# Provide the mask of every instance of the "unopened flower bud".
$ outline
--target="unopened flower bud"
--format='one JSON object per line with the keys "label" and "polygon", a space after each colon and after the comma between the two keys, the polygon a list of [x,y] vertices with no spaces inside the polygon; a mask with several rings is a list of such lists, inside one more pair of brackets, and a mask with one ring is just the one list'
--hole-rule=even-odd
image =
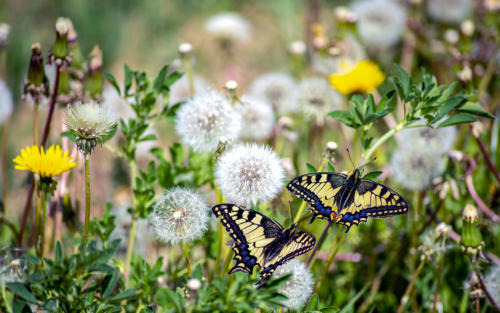
{"label": "unopened flower bud", "polygon": [[183,43],[181,43],[178,47],[178,52],[181,56],[185,56],[192,52],[192,50],[193,48],[191,43],[185,42]]}
{"label": "unopened flower bud", "polygon": [[445,31],[444,36],[445,40],[450,44],[454,45],[455,44],[459,41],[459,33],[454,29],[449,29]]}
{"label": "unopened flower bud", "polygon": [[225,88],[230,92],[235,92],[238,86],[237,82],[233,80],[229,80],[231,81],[226,82]]}
{"label": "unopened flower bud", "polygon": [[296,55],[301,55],[305,54],[307,49],[306,45],[303,41],[297,40],[299,41],[294,41],[290,44],[289,49],[290,53]]}
{"label": "unopened flower bud", "polygon": [[474,261],[478,256],[482,256],[484,247],[484,242],[481,233],[477,227],[476,222],[478,218],[478,213],[476,208],[472,204],[467,204],[462,213],[463,219],[463,227],[461,239],[461,247],[463,252],[468,255],[470,255]]}
{"label": "unopened flower bud", "polygon": [[200,280],[196,278],[192,278],[187,281],[187,287],[192,290],[195,291],[201,288],[201,284],[202,285]]}
{"label": "unopened flower bud", "polygon": [[336,142],[331,141],[326,144],[326,147],[323,154],[323,157],[327,159],[330,163],[334,163],[335,161],[335,151],[337,150],[338,146]]}
{"label": "unopened flower bud", "polygon": [[83,73],[81,70],[84,63],[84,59],[78,44],[78,35],[74,28],[73,24],[71,20],[67,19],[67,23],[69,28],[68,35],[68,44],[72,58],[72,62],[71,64],[72,69],[79,69],[78,73],[71,73],[76,75],[79,79],[83,78]]}
{"label": "unopened flower bud", "polygon": [[473,74],[471,69],[470,66],[466,65],[457,75],[460,81],[465,83],[470,81],[472,80],[472,76]]}
{"label": "unopened flower bud", "polygon": [[229,139],[225,137],[220,137],[219,140],[218,144],[213,156],[215,161],[216,159],[230,147],[231,147],[231,143]]}
{"label": "unopened flower bud", "polygon": [[41,47],[39,43],[32,44],[32,53],[29,66],[28,72],[27,79],[24,86],[23,96],[26,96],[28,93],[34,99],[40,101],[42,96],[48,96],[48,91],[49,91],[47,78],[44,69],[44,65]]}
{"label": "unopened flower bud", "polygon": [[471,36],[474,34],[475,28],[474,22],[471,20],[466,20],[464,21],[463,21],[460,27],[461,29],[462,34],[466,36]]}
{"label": "unopened flower bud", "polygon": [[470,204],[467,204],[464,209],[462,213],[462,218],[463,216],[464,221],[474,224],[477,221],[478,217],[478,212],[476,207]]}
{"label": "unopened flower bud", "polygon": [[0,49],[6,46],[8,42],[8,38],[10,31],[10,25],[9,25],[5,23],[0,23]]}
{"label": "unopened flower bud", "polygon": [[50,63],[54,62],[58,67],[68,66],[71,62],[72,58],[71,59],[70,52],[68,42],[68,33],[70,28],[69,24],[71,23],[69,19],[60,17],[57,21],[56,26],[56,41],[49,56],[49,61]]}
{"label": "unopened flower bud", "polygon": [[90,54],[90,62],[87,74],[85,78],[84,87],[84,95],[93,99],[100,100],[102,92],[103,85],[102,62],[102,52],[96,44]]}

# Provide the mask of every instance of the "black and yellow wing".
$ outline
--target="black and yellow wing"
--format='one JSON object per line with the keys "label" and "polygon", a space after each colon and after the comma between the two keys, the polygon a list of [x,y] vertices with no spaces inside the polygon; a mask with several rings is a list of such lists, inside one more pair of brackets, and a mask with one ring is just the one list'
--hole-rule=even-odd
{"label": "black and yellow wing", "polygon": [[281,225],[269,218],[253,210],[249,210],[232,204],[218,204],[211,209],[217,217],[221,217],[221,221],[233,240],[232,248],[235,254],[234,259],[236,262],[235,266],[229,271],[230,274],[239,271],[251,273],[256,265],[260,267],[261,275],[261,280],[255,285],[261,285],[268,281],[276,268],[294,257],[307,252],[312,249],[315,243],[315,237],[309,233],[297,230],[293,224],[291,228],[285,230]]}
{"label": "black and yellow wing", "polygon": [[311,223],[317,218],[329,220],[332,220],[332,212],[335,216],[333,218],[334,220],[338,210],[336,200],[345,189],[345,184],[347,180],[347,175],[336,173],[321,172],[319,173],[306,174],[295,178],[287,185],[288,190],[290,191],[298,197],[301,198],[310,204],[313,215]]}

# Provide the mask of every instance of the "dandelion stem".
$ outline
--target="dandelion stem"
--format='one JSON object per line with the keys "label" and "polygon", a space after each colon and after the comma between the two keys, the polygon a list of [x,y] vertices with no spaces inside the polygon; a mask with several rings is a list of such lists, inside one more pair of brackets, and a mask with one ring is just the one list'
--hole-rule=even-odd
{"label": "dandelion stem", "polygon": [[413,275],[409,285],[407,287],[399,305],[397,313],[402,313],[404,307],[408,300],[410,292],[412,291],[414,285],[417,278],[425,263],[425,258],[422,258],[420,263]]}
{"label": "dandelion stem", "polygon": [[[440,294],[439,292],[444,266],[445,255],[444,252],[443,252],[441,256],[441,258],[439,266],[437,280],[433,303],[431,312],[436,312],[437,310],[437,306]],[[441,252],[442,251],[444,251],[444,246],[446,238],[447,237],[443,237],[441,248]]]}
{"label": "dandelion stem", "polygon": [[89,157],[87,153],[84,154],[85,170],[85,183],[86,197],[86,201],[85,220],[83,237],[82,242],[86,242],[88,238],[89,227],[90,221],[90,185],[89,164]]}
{"label": "dandelion stem", "polygon": [[486,284],[478,268],[476,262],[471,261],[472,265],[480,284],[481,288],[484,292],[491,304],[495,309],[496,311],[500,312],[500,306],[495,300],[487,288]]}
{"label": "dandelion stem", "polygon": [[224,263],[223,268],[221,272],[221,277],[228,271],[230,262],[233,257],[234,253],[232,249],[230,249],[226,255],[226,258]]}
{"label": "dandelion stem", "polygon": [[187,243],[184,242],[183,245],[184,252],[186,261],[186,265],[188,277],[189,276],[191,275],[191,263],[189,255],[188,247]]}
{"label": "dandelion stem", "polygon": [[132,223],[129,235],[129,238],[127,247],[126,258],[124,268],[124,274],[128,282],[128,277],[134,244],[135,239],[135,235],[137,227],[137,216],[135,212],[136,207],[135,200],[134,191],[136,187],[136,183],[137,167],[135,160],[131,160],[129,163],[131,173],[130,176],[131,182],[132,202],[132,208],[134,212],[132,216]]}
{"label": "dandelion stem", "polygon": [[[58,65],[56,68],[56,74],[53,93],[52,92],[51,100],[42,138],[41,145],[45,146],[50,130],[50,126],[58,93],[59,84],[60,76],[60,68]],[[35,183],[34,179],[32,179],[29,191],[28,190],[27,196],[24,207],[23,215],[19,232],[18,241],[18,246],[21,247],[22,245],[27,220],[31,206],[32,198],[35,187],[34,185]]]}
{"label": "dandelion stem", "polygon": [[182,58],[182,62],[187,75],[189,86],[190,96],[193,96],[195,93],[194,82],[194,78],[193,69],[189,56],[185,55]]}
{"label": "dandelion stem", "polygon": [[316,284],[315,291],[319,287],[322,281],[326,276],[331,265],[336,256],[338,251],[344,240],[346,233],[347,232],[343,232],[339,240],[338,236],[341,231],[340,230],[337,234],[335,239],[331,247],[329,252],[329,256],[325,264],[324,265],[322,272],[319,279]]}
{"label": "dandelion stem", "polygon": [[[294,225],[295,224],[299,221],[302,214],[306,206],[307,202],[303,200],[295,217],[293,221]],[[325,167],[326,163],[328,160],[328,156],[325,154],[318,169],[317,170],[318,172],[322,172],[324,167]]]}
{"label": "dandelion stem", "polygon": [[33,135],[34,145],[38,145],[39,143],[39,132],[38,127],[39,129],[38,116],[39,102],[37,98],[35,98],[33,114]]}
{"label": "dandelion stem", "polygon": [[[5,205],[8,191],[8,187],[7,162],[7,146],[8,138],[7,134],[8,130],[8,121],[7,122],[6,120],[2,126],[1,144],[0,151],[1,164],[2,182],[2,198],[1,198]],[[6,211],[2,212],[2,216],[6,216]]]}
{"label": "dandelion stem", "polygon": [[42,223],[42,210],[43,204],[42,193],[39,189],[37,197],[36,209],[35,228],[35,247],[37,256],[40,257],[42,256],[41,242],[43,242],[44,241],[40,239],[41,235]]}
{"label": "dandelion stem", "polygon": [[324,242],[325,239],[329,229],[331,227],[332,223],[333,222],[329,222],[323,231],[316,245],[307,262],[306,267],[309,268],[313,262],[314,259],[321,247]]}
{"label": "dandelion stem", "polygon": [[404,128],[404,123],[402,120],[401,122],[397,124],[394,128],[391,129],[387,132],[381,137],[364,153],[363,154],[363,159],[367,160],[370,159],[378,147],[379,147],[396,133]]}

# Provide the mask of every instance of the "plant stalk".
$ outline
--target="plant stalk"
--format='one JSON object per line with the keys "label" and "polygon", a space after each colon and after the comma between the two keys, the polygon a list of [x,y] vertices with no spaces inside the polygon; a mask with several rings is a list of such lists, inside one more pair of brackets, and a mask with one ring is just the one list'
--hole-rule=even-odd
{"label": "plant stalk", "polygon": [[491,304],[497,312],[500,312],[500,304],[497,303],[487,288],[486,282],[484,280],[477,266],[476,262],[472,262],[472,259],[471,261],[472,265],[478,279],[480,283],[481,288],[490,302]]}
{"label": "plant stalk", "polygon": [[397,313],[402,313],[403,310],[408,300],[410,293],[412,290],[416,280],[423,267],[425,263],[425,258],[422,258],[422,259],[419,265],[413,275],[409,285],[408,285],[402,298],[400,304],[398,308]]}
{"label": "plant stalk", "polygon": [[133,213],[132,217],[132,221],[127,248],[126,257],[124,268],[124,274],[128,282],[128,277],[130,266],[133,251],[134,247],[135,237],[137,226],[137,216],[135,212],[136,207],[135,200],[134,191],[136,187],[136,183],[137,167],[135,160],[131,160],[129,163],[131,173],[130,175],[131,183],[130,181],[131,186]]}
{"label": "plant stalk", "polygon": [[86,242],[88,238],[90,219],[90,199],[91,195],[90,186],[89,162],[89,156],[86,152],[84,155],[85,169],[85,177],[86,203],[85,218],[84,231],[82,241]]}
{"label": "plant stalk", "polygon": [[325,239],[329,229],[333,223],[331,222],[329,222],[326,226],[321,235],[316,245],[307,262],[306,267],[308,268],[312,265],[313,261],[321,247],[324,242]]}
{"label": "plant stalk", "polygon": [[189,255],[188,245],[184,242],[183,245],[184,252],[186,261],[186,265],[188,277],[189,276],[191,275],[191,263]]}

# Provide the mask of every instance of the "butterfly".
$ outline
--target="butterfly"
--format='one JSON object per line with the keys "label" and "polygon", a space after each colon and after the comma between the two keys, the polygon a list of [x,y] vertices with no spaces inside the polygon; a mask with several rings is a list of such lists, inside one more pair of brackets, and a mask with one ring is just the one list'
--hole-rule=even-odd
{"label": "butterfly", "polygon": [[406,213],[408,209],[407,203],[398,193],[386,186],[367,179],[360,178],[361,174],[356,168],[349,176],[339,173],[322,172],[318,173],[306,174],[295,178],[286,186],[292,193],[310,203],[313,215],[311,223],[317,218],[323,219],[346,226],[347,233],[353,224],[358,225],[362,222],[366,222],[368,217],[384,217]]}
{"label": "butterfly", "polygon": [[271,277],[276,268],[297,256],[305,253],[309,251],[314,247],[316,240],[312,234],[298,230],[294,224],[289,229],[284,229],[280,224],[266,216],[256,211],[243,208],[233,204],[224,203],[215,206],[211,209],[217,217],[221,217],[221,221],[232,239],[232,249],[235,254],[233,258],[236,262],[234,266],[229,272],[229,274],[240,271],[251,274],[256,264],[260,269],[260,279],[255,285],[260,286],[267,282]]}

